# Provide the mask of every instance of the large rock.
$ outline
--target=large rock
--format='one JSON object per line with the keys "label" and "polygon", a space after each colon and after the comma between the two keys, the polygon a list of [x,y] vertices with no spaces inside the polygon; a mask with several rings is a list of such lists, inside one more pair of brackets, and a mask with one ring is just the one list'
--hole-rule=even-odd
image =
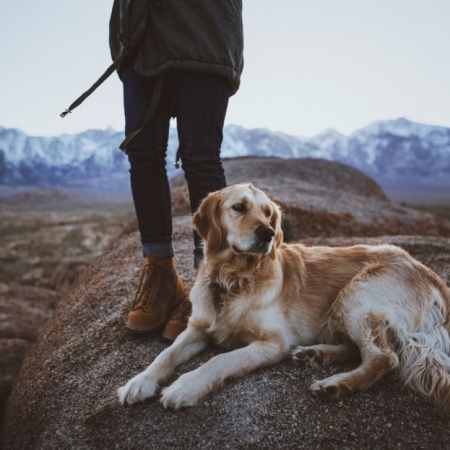
{"label": "large rock", "polygon": [[26,353],[31,349],[36,342],[46,322],[53,314],[54,308],[61,296],[56,292],[41,288],[11,284],[0,283],[0,424],[2,423],[5,404],[12,389],[13,382],[19,371]]}
{"label": "large rock", "polygon": [[[450,440],[448,421],[431,405],[409,391],[403,390],[393,375],[387,376],[366,392],[335,402],[326,402],[312,396],[307,389],[312,381],[348,369],[353,366],[307,369],[294,366],[290,361],[257,371],[243,378],[232,381],[222,390],[204,399],[195,407],[178,411],[164,410],[156,399],[124,408],[117,402],[116,389],[147,366],[159,352],[169,345],[158,335],[136,337],[126,332],[123,323],[138,280],[141,261],[137,232],[125,235],[87,269],[75,287],[59,305],[38,344],[28,355],[7,406],[4,430],[4,443],[7,450],[52,449],[231,448],[350,448],[355,449],[380,448],[446,448]],[[330,245],[362,242],[387,242],[400,245],[430,265],[448,282],[450,259],[450,239],[435,237],[385,237],[377,239],[338,238],[319,241]],[[183,278],[190,284],[192,280],[191,231],[188,216],[175,219],[177,263]],[[200,365],[221,350],[213,347],[179,368],[177,376]]]}
{"label": "large rock", "polygon": [[[301,369],[288,362],[250,374],[245,378],[230,382],[224,390],[209,397],[190,410],[167,411],[155,400],[125,408],[119,406],[115,390],[147,366],[158,353],[168,345],[159,335],[136,337],[125,332],[123,324],[138,282],[141,260],[136,223],[131,223],[114,245],[91,265],[59,306],[40,340],[27,357],[8,404],[4,428],[4,438],[7,449],[100,448],[271,448],[276,447],[317,448],[425,448],[446,446],[450,438],[446,421],[433,407],[408,391],[402,391],[393,374],[387,377],[367,392],[335,403],[325,403],[311,396],[307,388],[312,381],[349,368]],[[285,229],[289,239],[308,238],[307,244],[348,245],[360,242],[388,242],[400,245],[436,271],[448,283],[450,276],[450,242],[448,238],[415,236],[401,237],[358,238],[349,236],[379,236],[383,234],[411,234],[450,236],[450,222],[390,202],[376,183],[360,172],[344,165],[321,160],[287,160],[247,158],[224,161],[229,183],[249,181],[266,190],[282,204],[286,214]],[[175,245],[179,272],[189,288],[193,281],[192,258],[192,234],[189,215],[175,218]],[[11,335],[0,350],[12,360],[18,355],[15,374],[25,353],[32,345],[41,328],[35,325],[32,340],[23,339],[23,335]],[[179,177],[172,182],[175,215],[188,214],[188,198],[184,178]],[[213,347],[177,370],[176,376],[201,364],[221,350]],[[18,308],[17,324],[27,323],[21,317],[33,317],[29,311]],[[65,274],[56,271],[55,278]],[[48,293],[50,309],[53,301]],[[49,317],[51,311],[43,318],[42,323]]]}
{"label": "large rock", "polygon": [[[251,182],[268,193],[280,203],[284,211],[284,228],[286,240],[291,241],[307,237],[322,236],[367,236],[400,235],[450,236],[450,221],[406,207],[398,203],[390,202],[380,187],[369,177],[358,170],[346,165],[319,159],[238,158],[223,161],[228,183]],[[181,175],[171,181],[173,210],[175,215],[189,214],[189,197],[184,177]]]}

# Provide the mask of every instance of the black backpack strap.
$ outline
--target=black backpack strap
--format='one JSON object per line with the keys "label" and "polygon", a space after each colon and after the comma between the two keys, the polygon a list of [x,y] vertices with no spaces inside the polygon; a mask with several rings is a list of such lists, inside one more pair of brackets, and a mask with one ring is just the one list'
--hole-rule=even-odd
{"label": "black backpack strap", "polygon": [[134,137],[140,133],[151,120],[156,110],[161,94],[164,82],[164,77],[161,73],[157,78],[150,105],[149,109],[148,109],[142,125],[140,128],[134,131],[127,135],[123,142],[119,146],[120,149],[125,152],[127,146]]}
{"label": "black backpack strap", "polygon": [[63,112],[59,115],[63,118],[77,107],[101,85],[115,70],[117,70],[120,66],[130,54],[131,51],[137,46],[143,35],[147,25],[149,12],[148,8],[142,19],[139,23],[130,41],[128,46],[126,46],[119,58],[114,61],[97,81],[93,85],[78,98]]}

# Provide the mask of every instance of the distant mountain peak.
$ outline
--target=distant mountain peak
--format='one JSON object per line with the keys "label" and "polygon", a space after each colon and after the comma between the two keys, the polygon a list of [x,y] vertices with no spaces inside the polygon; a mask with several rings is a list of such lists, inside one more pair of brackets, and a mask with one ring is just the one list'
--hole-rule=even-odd
{"label": "distant mountain peak", "polygon": [[335,129],[333,128],[327,128],[327,129],[313,136],[314,137],[318,137],[326,135],[327,136],[345,137],[344,135]]}
{"label": "distant mountain peak", "polygon": [[[346,136],[331,128],[310,138],[292,136],[282,132],[274,132],[264,128],[246,129],[238,125],[225,126],[222,148],[222,158],[249,156],[289,158],[313,157],[336,161],[358,168],[376,180],[379,184],[413,182],[428,183],[450,183],[450,128],[421,124],[402,118],[375,122]],[[75,180],[79,182],[104,177],[110,179],[112,175],[127,177],[129,165],[126,156],[117,148],[123,138],[123,132],[116,132],[112,127],[102,130],[91,129],[78,134],[49,137],[28,136],[19,130],[0,127],[0,184],[7,185],[25,184],[55,186]],[[178,144],[176,130],[171,128],[167,156],[167,169],[170,178],[177,173],[170,162],[174,160]]]}

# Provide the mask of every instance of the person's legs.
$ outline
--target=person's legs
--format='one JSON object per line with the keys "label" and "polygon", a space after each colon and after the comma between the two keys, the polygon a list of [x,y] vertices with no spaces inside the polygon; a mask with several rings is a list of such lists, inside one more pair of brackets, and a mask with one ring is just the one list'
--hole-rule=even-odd
{"label": "person's legs", "polygon": [[[228,80],[224,77],[207,73],[182,71],[177,75],[177,101],[176,105],[177,125],[179,140],[179,151],[188,186],[192,213],[196,211],[202,200],[211,192],[217,191],[226,186],[226,181],[220,155],[220,150],[223,138],[223,127],[230,94],[230,86]],[[196,266],[203,255],[200,237],[194,231],[194,241],[195,247],[194,251]]]}
{"label": "person's legs", "polygon": [[[144,256],[156,254],[161,254],[167,257],[173,256],[172,239],[172,223],[170,191],[166,168],[166,155],[171,111],[174,99],[174,92],[169,79],[166,79],[157,108],[153,117],[147,125],[128,145],[126,151],[130,164],[130,180],[132,192],[139,228]],[[155,77],[143,77],[139,75],[130,67],[123,70],[122,78],[124,90],[125,132],[126,136],[141,127],[150,105],[155,84]]]}
{"label": "person's legs", "polygon": [[[141,280],[125,326],[129,329],[140,332],[149,332],[164,326],[175,309],[186,297],[184,285],[176,271],[173,258],[171,200],[165,160],[166,154],[170,119],[175,95],[171,76],[166,77],[159,101],[153,118],[127,146],[126,151],[130,164],[130,180],[142,245],[143,253],[147,258],[147,262],[142,271]],[[134,131],[141,128],[150,105],[156,82],[155,78],[141,77],[132,68],[125,68],[122,74],[126,125],[125,130],[127,136]]]}

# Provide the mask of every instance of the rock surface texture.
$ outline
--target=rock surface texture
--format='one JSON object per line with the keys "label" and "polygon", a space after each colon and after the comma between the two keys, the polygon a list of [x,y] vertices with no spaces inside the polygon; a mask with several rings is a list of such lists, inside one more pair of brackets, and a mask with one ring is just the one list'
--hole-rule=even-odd
{"label": "rock surface texture", "polygon": [[59,293],[46,289],[12,284],[0,283],[0,423],[2,423],[5,404],[12,389],[13,382],[19,371],[26,353],[33,347],[42,331],[46,322],[53,314],[54,308],[61,297]]}
{"label": "rock surface texture", "polygon": [[[4,449],[83,449],[240,448],[269,449],[278,448],[363,449],[412,448],[416,449],[447,448],[450,441],[448,422],[434,407],[402,387],[393,374],[388,375],[366,392],[334,402],[327,402],[314,397],[308,389],[312,381],[351,369],[353,364],[328,368],[300,368],[288,361],[228,382],[224,389],[201,400],[197,406],[176,411],[165,410],[156,399],[124,408],[118,402],[115,390],[143,369],[168,345],[159,334],[136,336],[125,332],[124,321],[138,282],[141,263],[138,234],[131,227],[83,273],[74,287],[59,304],[38,343],[28,355],[7,405],[3,434]],[[330,185],[331,174],[322,172],[334,170],[337,178],[339,168],[325,167],[310,180],[282,181],[278,169],[264,176],[249,176],[257,170],[252,165],[243,177],[266,189],[289,209],[294,201],[304,209],[305,197],[312,196],[310,210],[317,208],[316,198],[322,202],[319,212],[326,208],[340,214],[347,213],[369,226],[357,228],[359,238],[351,235],[339,220],[330,232],[304,230],[299,222],[291,224],[292,240],[302,236],[306,245],[350,245],[358,243],[392,243],[404,248],[439,274],[448,284],[450,280],[450,241],[449,237],[429,236],[385,236],[369,237],[376,214],[368,211],[378,205],[378,216],[397,212],[406,224],[426,220],[432,227],[439,219],[389,203],[377,186],[351,176],[342,190],[338,177],[335,186]],[[189,216],[181,216],[174,219],[174,241],[179,272],[189,288],[193,284],[192,235]],[[181,366],[170,381],[203,363],[222,350],[212,346],[201,355]],[[443,231],[450,229],[448,222],[440,221]],[[415,234],[425,234],[411,226]],[[316,195],[311,189],[316,181]]]}
{"label": "rock surface texture", "polygon": [[[370,178],[358,170],[342,164],[313,158],[284,160],[272,158],[240,158],[224,161],[228,185],[251,180],[254,185],[268,193],[281,205],[284,212],[284,225],[285,240],[293,241],[301,238],[319,236],[367,236],[400,235],[450,236],[450,222],[436,216],[411,209],[397,203],[390,202],[380,187]],[[181,175],[172,180],[172,197],[174,215],[188,214],[190,210],[188,192],[184,177]]]}

